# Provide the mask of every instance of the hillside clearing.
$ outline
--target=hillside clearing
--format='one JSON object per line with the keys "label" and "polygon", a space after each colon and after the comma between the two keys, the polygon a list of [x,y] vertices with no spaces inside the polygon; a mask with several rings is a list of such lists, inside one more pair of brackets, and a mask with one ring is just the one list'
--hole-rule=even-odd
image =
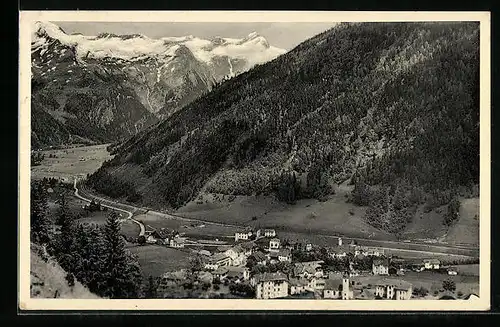
{"label": "hillside clearing", "polygon": [[[101,166],[103,162],[112,158],[106,149],[109,144],[103,144],[91,146],[77,147],[62,149],[45,150],[40,152],[46,156],[39,166],[35,166],[31,167],[31,179],[54,178],[62,179],[71,182],[76,175],[86,175],[94,172]],[[56,156],[51,158],[48,156]]]}

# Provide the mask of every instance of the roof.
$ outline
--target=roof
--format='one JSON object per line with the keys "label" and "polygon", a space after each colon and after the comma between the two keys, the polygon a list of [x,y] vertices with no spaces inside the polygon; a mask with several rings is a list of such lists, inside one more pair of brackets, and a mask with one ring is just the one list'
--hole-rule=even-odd
{"label": "roof", "polygon": [[208,259],[210,260],[208,261],[212,262],[216,262],[224,260],[229,258],[226,254],[222,253],[216,253]]}
{"label": "roof", "polygon": [[324,289],[327,290],[338,290],[340,285],[342,285],[342,280],[340,279],[325,279],[325,285]]}
{"label": "roof", "polygon": [[274,238],[270,239],[270,242],[280,242],[280,239],[278,238]]}
{"label": "roof", "polygon": [[389,260],[386,258],[378,258],[373,260],[373,265],[379,266],[377,265],[383,265],[388,266],[389,264]]}
{"label": "roof", "polygon": [[383,278],[383,279],[379,281],[376,285],[379,286],[393,286],[397,289],[401,289],[406,290],[411,287],[412,287],[412,284],[406,281],[400,279],[394,278]]}
{"label": "roof", "polygon": [[242,253],[246,251],[239,245],[235,245],[237,246],[234,246],[227,250],[226,251],[232,250],[233,251],[236,253]]}
{"label": "roof", "polygon": [[312,274],[316,273],[316,269],[319,268],[321,268],[321,264],[317,262],[306,262],[304,263],[295,263],[294,269],[294,273],[295,275],[302,274],[306,272],[310,274]]}
{"label": "roof", "polygon": [[240,247],[246,250],[249,250],[254,248],[255,244],[254,242],[245,242],[240,244]]}
{"label": "roof", "polygon": [[272,281],[288,281],[288,277],[284,274],[280,272],[272,273],[266,273],[259,274],[255,276],[257,283],[261,282]]}
{"label": "roof", "polygon": [[425,263],[436,264],[440,264],[440,261],[437,259],[424,259],[423,262]]}
{"label": "roof", "polygon": [[336,253],[341,253],[346,252],[346,253],[350,251],[350,249],[348,245],[340,245],[330,248],[330,251]]}
{"label": "roof", "polygon": [[264,233],[269,232],[275,233],[275,230],[273,229],[264,229]]}
{"label": "roof", "polygon": [[264,253],[263,253],[259,251],[254,253],[250,256],[252,257],[258,262],[265,261],[267,258]]}
{"label": "roof", "polygon": [[207,250],[200,250],[199,253],[203,255],[210,256],[211,254],[211,252]]}
{"label": "roof", "polygon": [[164,231],[160,230],[156,230],[152,232],[151,231],[151,236],[152,235],[158,238],[165,239],[168,237],[168,233]]}
{"label": "roof", "polygon": [[219,246],[215,249],[217,249],[217,251],[223,252],[229,249],[231,247],[228,245],[222,245],[220,246]]}
{"label": "roof", "polygon": [[242,229],[235,232],[236,233],[243,234],[247,234],[252,233],[252,230],[248,229]]}
{"label": "roof", "polygon": [[289,281],[290,285],[295,286],[304,286],[308,285],[308,281],[306,279],[300,278],[301,279],[295,278],[290,278]]}

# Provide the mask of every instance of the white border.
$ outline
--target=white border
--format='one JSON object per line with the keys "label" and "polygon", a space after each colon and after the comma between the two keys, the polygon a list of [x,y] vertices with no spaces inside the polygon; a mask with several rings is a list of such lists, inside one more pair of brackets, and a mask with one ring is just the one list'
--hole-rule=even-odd
{"label": "white border", "polygon": [[[490,12],[302,12],[298,11],[278,12],[255,11],[251,12],[235,11],[158,11],[154,12],[136,11],[21,11],[20,16],[20,71],[19,90],[20,94],[19,121],[19,274],[19,308],[23,310],[268,310],[354,310],[379,311],[383,310],[400,311],[430,310],[443,311],[481,311],[490,309],[490,164],[491,160],[490,145],[490,59]],[[412,300],[408,301],[360,300],[341,301],[319,300],[230,300],[226,299],[210,300],[195,299],[127,300],[30,299],[30,235],[29,231],[30,163],[30,112],[31,76],[30,50],[31,22],[39,21],[105,22],[299,22],[369,22],[380,21],[393,22],[416,21],[480,21],[480,191],[480,299],[475,301]]]}

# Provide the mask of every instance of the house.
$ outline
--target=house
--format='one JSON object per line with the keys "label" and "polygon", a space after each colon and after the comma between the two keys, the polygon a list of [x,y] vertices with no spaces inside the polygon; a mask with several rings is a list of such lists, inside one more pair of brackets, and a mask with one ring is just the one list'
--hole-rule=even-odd
{"label": "house", "polygon": [[[379,257],[384,255],[385,253],[384,249],[375,248],[373,247],[368,247],[370,248],[354,245],[354,256],[357,257],[361,255],[366,256],[372,256]],[[349,246],[352,248],[352,245]]]}
{"label": "house", "polygon": [[308,286],[309,282],[307,279],[303,278],[290,278],[289,281],[290,291],[290,295],[301,294],[308,292],[309,292],[309,288]]}
{"label": "house", "polygon": [[292,262],[292,260],[291,251],[288,249],[281,249],[278,253],[278,261],[281,262]]}
{"label": "house", "polygon": [[282,273],[278,272],[276,273],[266,273],[260,274],[254,277],[253,283],[255,286],[256,299],[266,299],[283,298],[288,296],[289,292],[289,282],[287,276]]}
{"label": "house", "polygon": [[449,267],[447,270],[448,275],[457,275],[458,273],[458,271],[456,267]]}
{"label": "house", "polygon": [[308,251],[312,251],[313,247],[314,246],[310,243],[306,243],[305,246],[305,251],[310,252]]}
{"label": "house", "polygon": [[324,272],[322,266],[323,262],[325,261],[319,260],[317,261],[304,262],[296,263],[294,266],[293,273],[295,277],[305,278],[309,278],[314,276],[320,278],[324,276]]}
{"label": "house", "polygon": [[436,270],[440,268],[440,261],[437,259],[425,259],[423,260],[424,268],[430,270],[432,270],[430,269]]}
{"label": "house", "polygon": [[256,246],[254,242],[244,242],[239,244],[240,246],[244,251],[244,255],[247,257],[248,257],[252,254],[253,250],[255,247]]}
{"label": "house", "polygon": [[215,270],[222,266],[227,266],[231,265],[231,258],[229,257],[224,253],[217,253],[212,256],[208,258],[204,266],[205,269],[211,270]]}
{"label": "house", "polygon": [[252,231],[248,229],[243,229],[245,230],[242,230],[235,232],[235,240],[236,242],[242,240],[246,241],[250,239],[252,235]]}
{"label": "house", "polygon": [[258,238],[265,237],[269,238],[270,237],[276,237],[276,231],[273,229],[259,229],[256,233],[256,237]]}
{"label": "house", "polygon": [[225,268],[229,269],[228,270],[226,276],[226,278],[237,282],[240,282],[249,280],[250,276],[250,270],[246,267],[236,267],[230,266]]}
{"label": "house", "polygon": [[279,251],[280,245],[280,240],[277,238],[272,238],[269,242],[269,251]]}
{"label": "house", "polygon": [[215,280],[216,279],[222,280],[225,279],[227,277],[228,269],[229,266],[221,266],[217,268],[217,269],[212,272],[212,274]]}
{"label": "house", "polygon": [[177,237],[173,237],[175,238],[171,238],[169,243],[170,247],[177,248],[184,248],[185,243],[185,239],[183,238]]}
{"label": "house", "polygon": [[389,273],[389,262],[387,258],[376,258],[378,259],[374,259],[372,265],[372,273],[375,275],[388,275]]}
{"label": "house", "polygon": [[350,286],[350,281],[347,275],[343,275],[342,279],[329,279],[325,280],[325,285],[323,291],[323,297],[326,299],[336,299],[349,300],[354,298],[354,293]]}
{"label": "house", "polygon": [[244,281],[248,280],[250,276],[250,272],[248,268],[244,267],[222,266],[218,268],[213,272],[213,274],[214,278],[218,278],[220,280],[228,279],[231,280],[238,282]]}
{"label": "house", "polygon": [[260,265],[266,265],[268,260],[266,255],[262,252],[260,251],[258,251],[253,253],[248,257],[250,258]]}
{"label": "house", "polygon": [[347,255],[350,251],[349,247],[344,245],[339,245],[330,249],[329,248],[329,253],[328,253],[330,257],[339,259],[342,258],[346,257]]}
{"label": "house", "polygon": [[385,253],[386,252],[382,249],[374,248],[368,248],[364,251],[366,251],[366,254],[364,255],[370,256],[374,256],[379,257],[384,255]]}
{"label": "house", "polygon": [[227,256],[232,259],[231,260],[233,266],[239,266],[244,265],[246,264],[246,260],[245,251],[240,245],[237,245],[225,251],[226,256]]}
{"label": "house", "polygon": [[308,280],[308,284],[309,290],[314,291],[321,291],[324,289],[325,285],[325,279],[314,276]]}
{"label": "house", "polygon": [[150,244],[158,244],[162,245],[165,244],[169,244],[168,239],[169,239],[168,234],[166,231],[162,230],[155,230],[150,232],[146,239],[146,242]]}
{"label": "house", "polygon": [[376,296],[383,299],[406,300],[411,299],[412,293],[412,285],[405,281],[397,279],[389,279],[387,278],[376,284],[375,295]]}

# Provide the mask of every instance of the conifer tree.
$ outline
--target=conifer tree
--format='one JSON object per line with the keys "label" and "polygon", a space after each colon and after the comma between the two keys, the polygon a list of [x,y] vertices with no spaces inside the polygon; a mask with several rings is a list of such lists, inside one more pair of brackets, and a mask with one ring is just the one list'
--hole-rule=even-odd
{"label": "conifer tree", "polygon": [[30,200],[31,204],[30,206],[31,214],[30,225],[31,223],[31,238],[35,243],[44,244],[48,243],[50,241],[49,234],[49,221],[47,215],[48,206],[46,192],[44,186],[41,182],[33,182],[31,188],[31,196]]}
{"label": "conifer tree", "polygon": [[105,259],[104,266],[105,285],[104,296],[111,298],[128,298],[137,296],[140,285],[140,268],[136,259],[126,252],[125,247],[125,242],[120,232],[120,224],[117,213],[112,210],[108,216],[104,230]]}

